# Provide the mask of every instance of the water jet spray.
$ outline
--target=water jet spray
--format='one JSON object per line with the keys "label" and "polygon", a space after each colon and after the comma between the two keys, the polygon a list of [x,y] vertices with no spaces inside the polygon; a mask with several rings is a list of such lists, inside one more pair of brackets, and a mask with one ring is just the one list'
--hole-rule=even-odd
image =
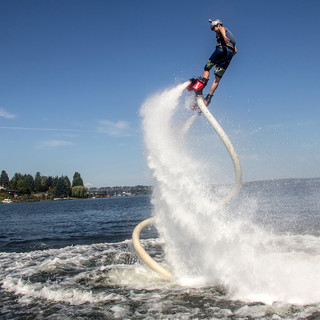
{"label": "water jet spray", "polygon": [[[235,180],[234,185],[230,193],[216,205],[220,206],[224,206],[230,202],[238,193],[241,187],[242,181],[242,173],[240,163],[236,152],[230,140],[218,122],[213,116],[209,110],[205,105],[201,96],[198,96],[196,99],[198,106],[202,113],[207,119],[212,127],[216,132],[225,146],[232,160],[235,173]],[[140,239],[140,234],[143,229],[153,224],[154,224],[154,218],[150,218],[143,221],[136,226],[133,232],[132,237],[133,245],[137,253],[142,260],[153,270],[163,277],[164,280],[172,280],[173,274],[162,266],[152,258],[150,256],[144,249],[141,244]],[[184,130],[184,134],[188,131],[197,117],[193,115],[186,124]]]}

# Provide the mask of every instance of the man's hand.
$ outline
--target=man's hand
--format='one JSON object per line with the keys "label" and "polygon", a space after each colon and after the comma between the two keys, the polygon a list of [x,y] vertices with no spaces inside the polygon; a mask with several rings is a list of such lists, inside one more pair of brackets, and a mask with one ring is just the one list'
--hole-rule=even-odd
{"label": "man's hand", "polygon": [[234,48],[233,56],[237,53],[237,49],[235,45]]}

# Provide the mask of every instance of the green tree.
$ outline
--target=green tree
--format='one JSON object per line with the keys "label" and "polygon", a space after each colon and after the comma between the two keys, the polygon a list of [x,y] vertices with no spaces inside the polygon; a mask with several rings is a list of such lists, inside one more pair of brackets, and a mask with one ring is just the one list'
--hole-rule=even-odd
{"label": "green tree", "polygon": [[34,191],[36,192],[40,192],[42,191],[41,178],[41,173],[39,172],[37,172],[34,179]]}
{"label": "green tree", "polygon": [[24,194],[29,194],[31,193],[30,190],[29,186],[26,180],[22,178],[23,179],[19,179],[17,183],[17,187],[16,189],[20,191]]}
{"label": "green tree", "polygon": [[23,175],[19,173],[15,173],[15,174],[10,183],[10,188],[16,190],[18,190],[25,194],[31,194],[34,190],[34,180],[32,176],[33,175],[27,174]]}
{"label": "green tree", "polygon": [[45,178],[47,178],[46,183],[46,189],[47,187],[46,191],[48,191],[53,184],[54,178],[51,176],[47,177]]}
{"label": "green tree", "polygon": [[40,188],[41,192],[45,192],[49,190],[50,186],[48,184],[48,177],[44,176],[41,176],[40,183]]}
{"label": "green tree", "polygon": [[67,197],[71,195],[71,184],[69,178],[66,176],[62,176],[60,177],[56,176],[53,180],[52,187],[51,185],[50,192],[56,197]]}
{"label": "green tree", "polygon": [[33,176],[29,174],[25,174],[22,179],[23,179],[24,183],[25,184],[27,188],[27,192],[25,193],[29,194],[33,192],[34,192],[34,180]]}
{"label": "green tree", "polygon": [[66,196],[70,196],[72,192],[71,183],[68,177],[66,176],[62,176],[62,177],[64,184],[64,188]]}
{"label": "green tree", "polygon": [[72,187],[72,197],[79,198],[87,198],[88,194],[88,189],[83,186],[76,186]]}
{"label": "green tree", "polygon": [[49,176],[50,177],[45,176],[41,176],[40,183],[40,191],[43,192],[47,192],[53,184],[53,177]]}
{"label": "green tree", "polygon": [[8,188],[10,184],[10,181],[8,176],[5,170],[2,170],[0,178],[0,186],[2,186],[4,188]]}
{"label": "green tree", "polygon": [[83,178],[82,180],[80,173],[76,172],[75,172],[73,177],[72,186],[72,187],[79,186],[84,186],[83,182]]}
{"label": "green tree", "polygon": [[22,175],[19,173],[15,173],[13,177],[10,182],[10,189],[17,190],[18,190],[18,181],[22,179]]}

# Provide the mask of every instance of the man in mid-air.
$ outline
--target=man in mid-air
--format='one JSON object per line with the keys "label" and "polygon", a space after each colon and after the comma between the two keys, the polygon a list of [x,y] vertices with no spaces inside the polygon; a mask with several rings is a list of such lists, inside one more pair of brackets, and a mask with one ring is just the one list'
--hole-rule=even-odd
{"label": "man in mid-air", "polygon": [[216,32],[216,37],[217,41],[216,48],[212,55],[211,55],[204,68],[203,76],[196,79],[194,78],[190,79],[190,83],[187,88],[188,91],[195,91],[196,95],[202,95],[202,91],[207,84],[211,68],[215,65],[214,72],[215,78],[213,83],[210,89],[209,93],[204,100],[205,105],[209,105],[211,101],[213,95],[218,86],[220,81],[222,77],[229,65],[233,57],[237,52],[236,43],[235,39],[231,31],[224,27],[222,21],[218,19],[214,20],[209,19],[210,27],[212,31]]}

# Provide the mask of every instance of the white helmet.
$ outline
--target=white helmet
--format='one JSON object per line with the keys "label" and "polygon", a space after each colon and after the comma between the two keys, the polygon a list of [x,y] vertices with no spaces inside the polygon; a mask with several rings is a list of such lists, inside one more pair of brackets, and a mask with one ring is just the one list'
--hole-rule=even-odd
{"label": "white helmet", "polygon": [[218,25],[219,24],[223,25],[221,24],[223,24],[221,20],[218,19],[214,20],[209,19],[210,27],[213,31],[214,27]]}

